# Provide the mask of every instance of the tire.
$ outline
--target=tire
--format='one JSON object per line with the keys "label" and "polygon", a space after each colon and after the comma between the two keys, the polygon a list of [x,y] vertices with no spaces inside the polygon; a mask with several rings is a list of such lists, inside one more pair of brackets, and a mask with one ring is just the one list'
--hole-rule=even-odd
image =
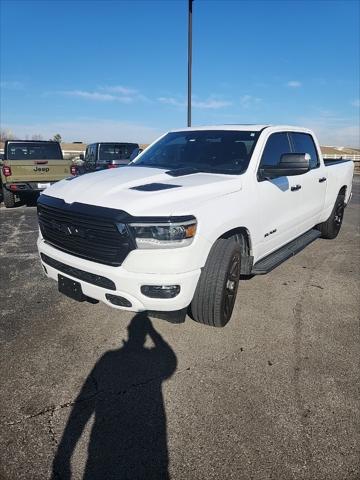
{"label": "tire", "polygon": [[319,229],[321,233],[321,237],[327,239],[332,239],[336,238],[341,228],[342,223],[344,214],[345,202],[345,196],[342,194],[338,194],[336,201],[330,216],[327,221],[322,223],[318,225],[318,229]]}
{"label": "tire", "polygon": [[15,195],[4,187],[3,188],[3,198],[4,204],[6,208],[13,208],[15,205]]}
{"label": "tire", "polygon": [[216,327],[224,327],[230,319],[235,302],[240,276],[241,256],[242,246],[238,237],[231,237],[227,239],[222,238],[217,240],[210,252],[208,258],[200,276],[193,299],[190,305],[190,316],[196,321],[203,324]]}

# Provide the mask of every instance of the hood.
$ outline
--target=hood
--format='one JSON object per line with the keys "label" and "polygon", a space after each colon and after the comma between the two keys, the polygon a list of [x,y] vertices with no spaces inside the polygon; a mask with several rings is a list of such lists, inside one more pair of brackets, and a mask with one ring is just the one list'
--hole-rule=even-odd
{"label": "hood", "polygon": [[134,216],[178,215],[190,213],[196,206],[213,198],[231,193],[241,189],[241,178],[237,175],[232,175],[205,173],[196,173],[175,177],[165,174],[166,170],[143,167],[123,167],[115,169],[105,170],[61,181],[48,188],[44,193],[49,196],[63,199],[67,203],[75,202],[123,210]]}

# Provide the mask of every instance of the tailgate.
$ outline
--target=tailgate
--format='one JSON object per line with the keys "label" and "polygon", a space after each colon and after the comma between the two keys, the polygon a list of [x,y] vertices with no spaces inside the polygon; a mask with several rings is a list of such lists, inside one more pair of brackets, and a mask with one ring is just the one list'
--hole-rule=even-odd
{"label": "tailgate", "polygon": [[62,160],[5,160],[3,164],[11,168],[11,176],[6,177],[6,182],[45,182],[61,180],[71,175],[70,171],[70,167],[72,163],[70,160]]}

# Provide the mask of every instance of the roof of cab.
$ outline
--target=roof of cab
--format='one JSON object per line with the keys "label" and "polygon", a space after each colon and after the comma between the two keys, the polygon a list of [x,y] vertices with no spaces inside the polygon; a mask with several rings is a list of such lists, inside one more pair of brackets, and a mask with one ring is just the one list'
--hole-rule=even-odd
{"label": "roof of cab", "polygon": [[6,139],[5,144],[12,143],[43,143],[50,144],[48,143],[56,144],[54,143],[58,144],[60,143],[54,140],[27,140],[16,139],[12,140],[7,140]]}
{"label": "roof of cab", "polygon": [[119,145],[138,145],[138,143],[134,142],[128,142],[115,141],[111,142],[93,142],[88,144],[88,146],[93,145],[115,145],[113,144]]}
{"label": "roof of cab", "polygon": [[172,129],[171,132],[191,131],[195,131],[204,130],[204,131],[211,130],[218,130],[241,131],[258,131],[262,130],[267,127],[272,126],[269,124],[222,124],[220,125],[197,126],[195,127],[187,127],[180,129]]}
{"label": "roof of cab", "polygon": [[231,131],[244,131],[259,132],[265,129],[270,127],[286,131],[300,131],[309,132],[309,130],[305,128],[298,126],[285,125],[263,124],[223,124],[219,125],[200,126],[194,127],[186,127],[181,129],[177,129],[171,130],[171,132],[194,131],[207,131],[211,130],[222,131],[226,130]]}

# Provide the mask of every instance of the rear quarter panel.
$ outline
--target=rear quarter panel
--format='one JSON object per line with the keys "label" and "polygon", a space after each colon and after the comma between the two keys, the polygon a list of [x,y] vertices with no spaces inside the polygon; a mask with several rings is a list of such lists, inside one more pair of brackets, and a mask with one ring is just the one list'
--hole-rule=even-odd
{"label": "rear quarter panel", "polygon": [[321,221],[325,221],[329,218],[337,197],[340,191],[344,187],[346,187],[345,204],[349,201],[351,194],[354,169],[354,163],[351,161],[345,161],[347,162],[332,164],[334,165],[325,166],[325,170],[327,181],[327,186],[323,213]]}

